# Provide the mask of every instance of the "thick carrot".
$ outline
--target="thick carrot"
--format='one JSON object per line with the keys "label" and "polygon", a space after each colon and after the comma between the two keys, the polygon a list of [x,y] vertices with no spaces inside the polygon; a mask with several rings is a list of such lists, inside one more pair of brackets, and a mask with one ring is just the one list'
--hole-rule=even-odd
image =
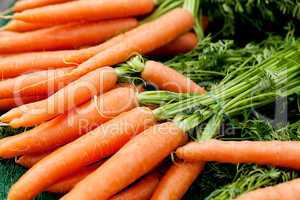
{"label": "thick carrot", "polygon": [[[54,94],[46,99],[41,101],[22,106],[8,112],[1,117],[1,121],[7,122],[6,117],[9,116],[16,116],[15,112],[19,115],[9,121],[11,126],[15,128],[20,127],[30,127],[41,123],[51,119],[60,114],[66,113],[69,110],[82,104],[86,102],[96,95],[101,94],[114,88],[117,82],[117,75],[114,69],[109,67],[105,67],[94,71],[89,73],[75,81],[69,84],[69,86],[62,89],[58,91]],[[20,116],[20,110],[22,113]]]}
{"label": "thick carrot", "polygon": [[158,86],[158,88],[170,91],[184,93],[196,93],[203,94],[205,93],[205,89],[201,87],[191,80],[178,72],[177,71],[162,64],[158,62],[152,61],[147,61],[145,65],[145,67],[142,73],[142,77],[143,79],[153,83],[154,85]]}
{"label": "thick carrot", "polygon": [[197,162],[193,163],[177,163],[173,164],[163,177],[160,182],[155,191],[151,199],[152,200],[166,200],[164,199],[180,200],[192,184],[203,169],[204,165],[204,163],[200,162]]}
{"label": "thick carrot", "polygon": [[193,49],[197,46],[198,40],[195,34],[193,33],[187,33],[177,38],[166,45],[155,50],[150,53],[150,55],[159,56],[174,56],[180,54],[186,53],[192,50]]}
{"label": "thick carrot", "polygon": [[[30,169],[20,178],[18,182],[13,185],[8,195],[8,199],[13,200],[22,198],[23,199],[31,199],[39,193],[56,182],[60,179],[69,175],[83,167],[109,156],[117,151],[129,140],[135,135],[154,124],[155,121],[152,112],[146,108],[137,108],[125,113],[123,113],[117,117],[109,121],[87,134],[55,151]],[[32,182],[33,177],[40,177],[37,179]],[[87,199],[78,197],[74,199]]]}
{"label": "thick carrot", "polygon": [[26,32],[40,29],[48,27],[52,26],[51,25],[45,24],[33,23],[29,23],[17,20],[12,20],[4,26],[0,28],[5,31],[20,32]]}
{"label": "thick carrot", "polygon": [[176,150],[176,154],[178,157],[184,159],[188,161],[214,161],[228,163],[252,163],[265,165],[268,164],[276,166],[285,167],[296,169],[300,169],[300,162],[298,156],[300,155],[299,142],[295,141],[229,141],[211,140],[207,140],[209,141],[192,142]]}
{"label": "thick carrot", "polygon": [[50,95],[52,94],[63,86],[63,85],[58,84],[50,85],[46,89],[48,90],[31,91],[31,93],[15,94],[15,91],[25,88],[33,84],[38,83],[41,81],[44,81],[50,78],[63,75],[71,71],[72,68],[60,68],[62,69],[46,70],[40,71],[32,73],[22,75],[15,78],[8,79],[0,81],[0,98],[11,98],[16,97],[37,96],[43,96]]}
{"label": "thick carrot", "polygon": [[287,200],[295,200],[300,199],[300,179],[298,178],[299,179],[294,179],[294,180],[279,184],[272,187],[268,187],[260,189],[255,190],[244,194],[235,199],[238,200]]}
{"label": "thick carrot", "polygon": [[112,1],[110,0],[87,0],[79,0],[65,3],[57,5],[52,5],[34,9],[29,10],[19,13],[14,14],[13,18],[27,22],[38,23],[42,23],[61,24],[69,22],[73,22],[87,20],[89,21],[94,20],[100,20],[122,18],[135,16],[142,15],[146,14],[152,11],[155,5],[154,0],[116,0]]}
{"label": "thick carrot", "polygon": [[6,111],[13,108],[26,104],[37,101],[47,98],[47,96],[29,96],[27,97],[20,97],[8,98],[0,99],[0,111]]}
{"label": "thick carrot", "polygon": [[27,168],[30,168],[35,164],[41,160],[48,155],[49,155],[50,152],[45,152],[47,153],[32,154],[24,155],[16,159],[15,162],[20,165]]}
{"label": "thick carrot", "polygon": [[12,9],[15,12],[20,12],[26,10],[35,8],[49,5],[54,4],[70,1],[71,0],[21,0],[16,2]]}
{"label": "thick carrot", "polygon": [[106,40],[115,35],[132,28],[138,25],[137,19],[132,18],[123,18],[125,19],[106,20],[106,21],[83,23],[75,23],[63,25],[56,26],[39,30],[19,34],[13,37],[8,37],[0,38],[0,53],[16,53],[30,51],[54,50],[67,49],[72,49],[84,46],[98,44]]}
{"label": "thick carrot", "polygon": [[13,136],[5,138],[0,140],[0,157],[5,158],[11,158],[17,156],[29,154],[45,152],[56,148],[70,142],[116,116],[123,112],[127,111],[133,108],[137,105],[137,101],[134,90],[127,88],[117,88],[102,95],[97,99],[91,101],[71,111],[67,114],[63,115],[23,133]]}
{"label": "thick carrot", "polygon": [[159,174],[157,173],[152,173],[144,177],[139,181],[127,189],[119,193],[111,198],[111,200],[149,200],[151,197],[153,193],[159,182]]}
{"label": "thick carrot", "polygon": [[[187,137],[185,133],[173,123],[168,122],[159,125],[153,126],[131,140],[93,173],[75,186],[71,192],[65,195],[62,199],[65,200],[83,199],[87,200],[106,199],[111,198],[111,197],[147,173],[156,166],[174,150],[174,149],[187,141]],[[97,190],[92,191],[89,189],[97,184]]]}

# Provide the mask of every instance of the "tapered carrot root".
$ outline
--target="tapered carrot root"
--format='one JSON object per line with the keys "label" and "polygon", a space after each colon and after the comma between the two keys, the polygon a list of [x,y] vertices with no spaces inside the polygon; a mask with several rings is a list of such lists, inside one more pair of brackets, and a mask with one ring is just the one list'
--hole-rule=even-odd
{"label": "tapered carrot root", "polygon": [[53,50],[68,49],[72,49],[84,46],[90,45],[94,45],[102,42],[120,33],[129,29],[133,28],[138,25],[137,19],[132,18],[126,18],[122,19],[110,20],[105,21],[84,23],[75,23],[57,26],[34,31],[20,34],[13,37],[8,37],[0,38],[0,53],[15,53],[32,51]]}
{"label": "tapered carrot root", "polygon": [[[15,78],[8,79],[0,81],[0,98],[12,98],[16,97],[37,96],[43,96],[50,95],[54,92],[59,89],[60,84],[49,85],[47,90],[34,91],[21,94],[15,94],[15,90],[16,91],[29,86],[54,77],[63,75],[71,71],[72,68],[62,68],[60,69],[51,70],[47,70],[26,74],[22,75]],[[62,84],[61,87],[63,86]]]}
{"label": "tapered carrot root", "polygon": [[190,51],[196,47],[198,42],[198,40],[195,34],[193,33],[187,33],[183,35],[172,41],[168,44],[158,49],[157,49],[150,53],[150,55],[163,56],[174,56],[180,54],[186,53]]}
{"label": "tapered carrot root", "polygon": [[153,193],[159,182],[159,174],[155,173],[152,173],[144,177],[139,181],[127,189],[119,193],[111,198],[111,200],[149,200],[151,197]]}
{"label": "tapered carrot root", "polygon": [[49,120],[60,114],[66,113],[69,110],[86,102],[94,96],[105,92],[115,87],[117,80],[117,75],[114,69],[109,67],[105,67],[94,71],[89,73],[77,80],[71,83],[68,88],[64,88],[60,90],[45,100],[26,105],[11,111],[4,115],[1,119],[4,120],[6,115],[11,116],[15,112],[19,112],[19,110],[23,110],[23,114],[14,119],[10,121],[10,125],[15,128],[20,127],[30,127],[34,125],[40,124],[45,121]]}
{"label": "tapered carrot root", "polygon": [[[63,115],[23,133],[13,136],[5,138],[0,140],[0,158],[11,158],[22,155],[45,152],[56,148],[72,141],[103,123],[113,118],[123,112],[125,112],[133,108],[137,105],[137,101],[134,90],[127,88],[118,88],[106,93],[95,99],[71,111],[67,114]],[[122,99],[122,101],[118,100]]]}
{"label": "tapered carrot root", "polygon": [[13,7],[12,10],[16,12],[20,12],[26,10],[31,9],[48,5],[59,3],[70,1],[71,0],[19,0],[21,1],[17,1]]}
{"label": "tapered carrot root", "polygon": [[175,70],[164,65],[158,62],[152,61],[147,61],[145,65],[144,71],[142,73],[142,77],[143,79],[153,83],[159,87],[161,89],[162,89],[175,92],[186,93],[195,93],[204,94],[205,90],[194,82],[188,78],[181,74]]}
{"label": "tapered carrot root", "polygon": [[192,142],[176,150],[176,154],[178,157],[188,161],[214,161],[228,163],[252,163],[265,165],[268,164],[276,166],[285,167],[296,169],[300,169],[300,162],[298,156],[300,155],[299,142],[293,141],[229,141],[211,140],[207,140],[209,141]]}
{"label": "tapered carrot root", "polygon": [[[44,159],[39,162],[30,169],[12,186],[8,196],[9,199],[13,200],[22,198],[23,199],[31,199],[45,189],[56,182],[60,179],[69,175],[83,167],[109,156],[116,152],[119,149],[130,139],[135,135],[152,125],[155,122],[154,117],[151,111],[145,108],[137,108],[125,113],[124,113],[113,119],[87,134],[55,151]],[[32,182],[33,177],[40,177],[34,182]],[[75,199],[83,199],[78,197]]]}
{"label": "tapered carrot root", "polygon": [[276,185],[277,186],[262,188],[263,189],[258,189],[248,193],[246,193],[235,199],[238,200],[279,200],[283,199],[288,200],[293,200],[300,199],[300,179],[294,179],[294,180]]}
{"label": "tapered carrot root", "polygon": [[4,26],[1,29],[5,31],[20,32],[26,32],[40,29],[48,27],[52,26],[51,25],[45,24],[33,23],[29,23],[17,20],[12,20],[9,22]]}
{"label": "tapered carrot root", "polygon": [[42,100],[48,97],[46,96],[30,96],[26,97],[22,97],[8,98],[0,99],[0,111],[8,111],[10,109],[26,104]]}
{"label": "tapered carrot root", "polygon": [[45,152],[47,153],[34,154],[30,154],[22,156],[17,159],[16,160],[15,162],[20,165],[27,168],[30,168],[35,164],[41,160],[48,155],[49,155],[50,152]]}
{"label": "tapered carrot root", "polygon": [[[110,198],[114,195],[122,190],[155,167],[177,147],[186,142],[187,138],[186,134],[173,123],[164,123],[159,125],[153,126],[131,140],[92,174],[76,185],[73,190],[62,198],[64,200],[83,199],[87,200],[106,199]],[[94,191],[89,190],[90,187],[97,185],[99,189]]]}
{"label": "tapered carrot root", "polygon": [[154,7],[154,0],[141,0],[137,1],[133,0],[101,0],[103,1],[94,0],[84,1],[86,0],[81,0],[77,1],[68,2],[63,4],[47,6],[39,8],[29,10],[13,15],[13,19],[18,19],[27,22],[38,23],[52,23],[61,24],[69,22],[73,22],[87,20],[97,20],[112,19],[129,17],[134,16],[143,15],[148,13],[152,11]]}
{"label": "tapered carrot root", "polygon": [[199,174],[203,169],[204,163],[200,162],[197,162],[193,163],[177,163],[173,164],[163,177],[160,182],[155,191],[151,199],[152,200],[166,200],[164,199],[180,200],[195,180]]}

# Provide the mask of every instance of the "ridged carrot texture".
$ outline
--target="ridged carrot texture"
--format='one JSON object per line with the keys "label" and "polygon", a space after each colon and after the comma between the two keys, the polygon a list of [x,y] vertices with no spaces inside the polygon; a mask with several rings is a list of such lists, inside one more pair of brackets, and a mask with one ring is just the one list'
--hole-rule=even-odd
{"label": "ridged carrot texture", "polygon": [[[107,122],[96,129],[55,151],[44,159],[39,162],[30,169],[12,186],[8,195],[8,199],[12,200],[23,199],[31,199],[50,186],[55,183],[60,179],[69,175],[83,167],[109,156],[113,154],[135,135],[154,124],[155,121],[151,111],[146,108],[136,108],[128,112],[124,113]],[[74,199],[87,199],[78,197]],[[115,101],[119,101],[119,99],[115,99]]]}
{"label": "ridged carrot texture", "polygon": [[[15,128],[20,127],[30,127],[41,123],[51,119],[60,114],[64,114],[69,110],[82,104],[86,102],[96,95],[101,94],[115,87],[117,80],[117,75],[113,68],[105,67],[94,71],[89,73],[75,81],[71,83],[66,87],[56,92],[56,93],[44,100],[20,107],[10,111],[2,116],[0,120],[7,122],[6,117],[17,116],[9,120],[9,125]],[[19,114],[21,110],[22,114]]]}
{"label": "ridged carrot texture", "polygon": [[[73,69],[71,68],[60,68],[62,69],[46,70],[40,71],[32,73],[22,75],[15,78],[8,79],[0,81],[0,92],[1,90],[0,96],[1,100],[3,98],[28,97],[26,96],[43,96],[50,95],[54,92],[59,89],[60,84],[49,85],[47,89],[47,90],[34,91],[21,94],[15,94],[15,91],[17,91],[21,89],[40,82],[40,81],[44,81],[51,77],[60,76],[65,74],[71,71]],[[62,84],[61,87],[63,86]]]}
{"label": "ridged carrot texture", "polygon": [[134,16],[143,15],[151,12],[154,8],[155,4],[154,0],[113,0],[115,1],[107,0],[87,0],[79,0],[56,5],[47,6],[39,8],[29,10],[19,13],[14,14],[12,18],[20,20],[27,22],[40,23],[61,24],[69,22],[99,20],[112,19],[130,17]]}
{"label": "ridged carrot texture", "polygon": [[12,20],[5,25],[6,26],[1,27],[1,30],[7,31],[18,32],[26,32],[40,29],[52,26],[47,24],[33,23],[29,23],[18,20]]}
{"label": "ridged carrot texture", "polygon": [[133,28],[138,25],[137,19],[131,18],[125,18],[123,19],[119,19],[96,22],[82,23],[75,23],[57,26],[29,32],[22,33],[17,35],[13,37],[8,37],[0,38],[0,53],[15,53],[32,51],[55,50],[72,49],[84,46],[90,45],[94,45],[102,42],[116,35],[129,29]]}
{"label": "ridged carrot texture", "polygon": [[204,163],[200,162],[197,162],[193,163],[174,163],[166,173],[161,180],[154,193],[152,197],[151,196],[151,200],[166,200],[164,199],[180,200],[198,176],[203,169],[204,165]]}
{"label": "ridged carrot texture", "polygon": [[16,159],[15,162],[20,165],[27,168],[30,168],[35,164],[41,160],[48,155],[49,155],[50,152],[45,152],[47,153],[32,154],[24,155]]}
{"label": "ridged carrot texture", "polygon": [[295,200],[300,199],[300,179],[294,179],[294,180],[283,183],[273,186],[255,190],[244,194],[235,199],[238,200]]}
{"label": "ridged carrot texture", "polygon": [[[83,199],[87,200],[108,199],[128,186],[147,173],[155,167],[175,149],[187,141],[187,137],[185,133],[174,124],[169,122],[151,127],[131,140],[93,173],[79,183],[67,194],[61,200],[66,200]],[[89,190],[97,184],[97,190]]]}
{"label": "ridged carrot texture", "polygon": [[159,174],[156,173],[152,173],[148,175],[142,178],[142,179],[135,183],[127,189],[119,193],[111,198],[110,200],[149,200],[151,197],[153,193],[159,182]]}
{"label": "ridged carrot texture", "polygon": [[8,111],[10,109],[26,104],[42,100],[48,97],[46,96],[29,96],[25,97],[20,97],[8,98],[0,99],[0,111]]}
{"label": "ridged carrot texture", "polygon": [[197,46],[198,40],[195,34],[190,32],[181,36],[170,42],[170,43],[151,52],[150,55],[157,56],[177,56],[175,55],[186,53],[190,51],[196,47]]}
{"label": "ridged carrot texture", "polygon": [[264,165],[271,165],[280,167],[284,167],[296,169],[300,169],[300,162],[298,158],[300,154],[299,145],[300,143],[297,141],[229,141],[211,140],[200,142],[192,142],[176,150],[176,154],[178,157],[184,159],[188,161],[213,161],[225,163],[252,163]]}
{"label": "ridged carrot texture", "polygon": [[16,2],[12,9],[12,11],[16,12],[20,12],[26,10],[35,8],[49,5],[54,4],[70,1],[71,0],[21,0]]}
{"label": "ridged carrot texture", "polygon": [[127,88],[119,88],[110,91],[102,95],[96,99],[94,99],[78,108],[71,111],[67,114],[59,116],[52,120],[44,123],[30,130],[20,134],[2,139],[0,141],[0,158],[11,158],[22,155],[45,152],[54,149],[70,142],[92,130],[101,124],[113,118],[123,112],[125,112],[133,108],[137,105],[137,101],[134,90]]}

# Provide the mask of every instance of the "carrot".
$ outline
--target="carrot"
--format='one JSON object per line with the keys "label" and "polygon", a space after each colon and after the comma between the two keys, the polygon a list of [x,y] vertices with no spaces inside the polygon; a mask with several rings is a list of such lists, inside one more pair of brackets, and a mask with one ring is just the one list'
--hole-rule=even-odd
{"label": "carrot", "polygon": [[161,199],[163,200],[165,199],[180,200],[195,180],[199,174],[203,169],[204,165],[204,163],[200,162],[197,162],[193,163],[177,163],[173,164],[163,177],[157,187],[151,199],[152,200],[157,200]]}
{"label": "carrot", "polygon": [[0,111],[6,111],[10,109],[14,108],[21,105],[37,101],[47,98],[47,96],[30,96],[26,97],[22,97],[8,98],[0,99]]}
{"label": "carrot", "polygon": [[111,37],[134,27],[138,24],[137,20],[133,18],[126,18],[122,19],[118,19],[97,22],[81,23],[75,23],[57,26],[20,34],[13,37],[8,37],[0,38],[0,53],[16,53],[30,51],[55,50],[66,49],[72,49],[88,45],[94,45],[102,42]]}
{"label": "carrot", "polygon": [[[61,200],[66,200],[83,199],[87,200],[104,199],[108,199],[147,173],[156,166],[177,147],[187,141],[187,137],[185,133],[173,123],[168,122],[151,127],[131,140],[93,173],[79,183],[67,194]],[[93,190],[88,189],[96,185],[97,185],[97,190]]]}
{"label": "carrot", "polygon": [[52,26],[48,24],[30,23],[29,23],[17,20],[12,20],[5,25],[5,26],[1,27],[1,29],[5,31],[20,32],[26,32],[40,29]]}
{"label": "carrot", "polygon": [[300,162],[297,158],[300,152],[300,150],[298,150],[299,142],[291,141],[230,141],[208,140],[209,141],[192,142],[176,150],[176,154],[178,157],[184,159],[188,161],[214,161],[228,163],[250,163],[261,164],[263,165],[268,164],[281,167],[286,167],[296,169],[300,169]]}
{"label": "carrot", "polygon": [[[0,120],[7,122],[7,116],[17,116],[9,120],[11,126],[15,128],[20,127],[30,127],[41,123],[51,119],[58,115],[66,112],[69,110],[86,102],[96,95],[101,94],[115,87],[117,80],[117,75],[112,67],[106,67],[94,71],[89,73],[75,81],[69,84],[69,86],[62,89],[57,92],[51,96],[44,100],[19,107],[10,111],[2,116]],[[19,114],[21,110],[22,114]]]}
{"label": "carrot", "polygon": [[[136,134],[137,134],[153,124],[155,122],[154,117],[151,111],[145,108],[137,108],[125,113],[123,113],[117,117],[109,121],[87,134],[55,151],[30,169],[12,186],[8,195],[8,199],[13,200],[22,198],[23,199],[31,199],[39,193],[56,182],[60,179],[69,175],[83,167],[109,156],[116,152],[119,149]],[[35,177],[39,177],[38,179],[32,180]],[[82,199],[79,196],[77,199]],[[48,171],[46,174],[44,170]]]}
{"label": "carrot", "polygon": [[159,175],[156,173],[152,173],[144,177],[133,185],[127,189],[119,193],[111,198],[111,200],[149,200],[151,197],[153,193],[159,182]]}
{"label": "carrot", "polygon": [[11,31],[6,31],[2,30],[4,31],[0,31],[0,35],[1,39],[3,37],[15,36],[19,34],[20,33],[16,33]]}
{"label": "carrot", "polygon": [[145,67],[141,75],[144,80],[151,82],[156,85],[161,89],[175,92],[186,93],[195,93],[204,94],[205,92],[204,88],[201,87],[191,80],[178,72],[177,71],[162,64],[158,62],[152,61],[147,61],[145,65]]}
{"label": "carrot", "polygon": [[238,200],[279,200],[283,199],[288,200],[293,200],[300,199],[300,179],[298,178],[299,179],[294,179],[294,180],[283,183],[277,185],[264,188],[255,190],[244,194],[235,199]]}
{"label": "carrot", "polygon": [[45,152],[47,153],[32,154],[24,155],[16,159],[15,162],[20,165],[27,168],[30,168],[35,164],[41,160],[48,155],[49,155],[50,152]]}
{"label": "carrot", "polygon": [[45,152],[51,150],[68,143],[83,135],[105,122],[113,118],[121,113],[129,110],[135,107],[137,103],[137,99],[133,90],[129,88],[118,88],[104,94],[97,99],[89,102],[71,111],[67,114],[59,116],[56,118],[21,134],[5,138],[0,140],[0,158],[11,158],[17,156],[29,154]]}
{"label": "carrot", "polygon": [[187,33],[177,38],[166,45],[155,50],[150,53],[150,55],[159,56],[174,56],[180,54],[186,53],[190,51],[196,47],[198,40],[195,34],[193,33]]}
{"label": "carrot", "polygon": [[11,98],[16,97],[37,96],[44,96],[49,95],[56,91],[61,87],[64,85],[57,84],[53,85],[54,86],[50,85],[45,89],[47,90],[33,91],[21,94],[15,94],[15,91],[20,89],[25,88],[36,83],[47,80],[50,77],[60,76],[67,73],[71,71],[72,68],[60,68],[62,69],[48,70],[40,71],[32,73],[22,75],[15,78],[8,79],[0,81],[0,98]]}
{"label": "carrot", "polygon": [[21,0],[16,2],[12,9],[15,12],[19,12],[30,9],[44,6],[54,4],[70,1],[71,0]]}
{"label": "carrot", "polygon": [[17,13],[12,16],[15,19],[21,20],[26,22],[39,23],[61,24],[69,22],[73,22],[87,20],[100,20],[122,18],[135,16],[147,14],[153,10],[155,2],[154,0],[113,0],[115,1],[107,0],[87,0],[89,1],[82,0],[63,3],[58,5],[52,5],[34,9],[24,11],[20,13]]}

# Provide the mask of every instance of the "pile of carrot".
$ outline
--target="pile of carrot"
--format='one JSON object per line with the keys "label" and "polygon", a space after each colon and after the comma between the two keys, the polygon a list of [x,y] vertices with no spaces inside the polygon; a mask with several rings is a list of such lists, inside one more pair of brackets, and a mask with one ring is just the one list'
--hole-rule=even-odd
{"label": "pile of carrot", "polygon": [[[191,142],[185,128],[176,123],[176,119],[162,122],[158,109],[153,109],[152,105],[142,105],[139,94],[145,89],[133,84],[122,84],[121,80],[135,74],[135,78],[166,92],[193,94],[198,97],[206,94],[206,90],[187,77],[166,65],[153,59],[157,57],[170,57],[192,51],[201,40],[199,36],[199,17],[197,0],[156,1],[151,0],[20,0],[10,10],[14,14],[4,17],[12,20],[0,29],[0,110],[5,112],[0,117],[0,121],[14,128],[26,127],[25,132],[0,139],[0,158],[7,159],[15,158],[15,162],[29,169],[10,189],[6,199],[13,200],[31,200],[44,191],[60,194],[62,200],[80,199],[85,200],[111,199],[118,200],[178,200],[182,198],[204,168],[206,162],[211,161],[230,163],[252,163],[300,169],[298,142],[227,142],[213,139],[199,142]],[[243,195],[238,199],[259,199],[264,190],[270,190],[274,197],[288,186],[295,187],[295,191],[291,191],[291,198],[296,197],[299,183],[295,180],[291,182]],[[159,15],[150,16],[161,4],[164,9],[167,2],[171,7]],[[171,164],[164,162],[172,156],[176,158]],[[143,56],[154,58],[143,60]]]}

